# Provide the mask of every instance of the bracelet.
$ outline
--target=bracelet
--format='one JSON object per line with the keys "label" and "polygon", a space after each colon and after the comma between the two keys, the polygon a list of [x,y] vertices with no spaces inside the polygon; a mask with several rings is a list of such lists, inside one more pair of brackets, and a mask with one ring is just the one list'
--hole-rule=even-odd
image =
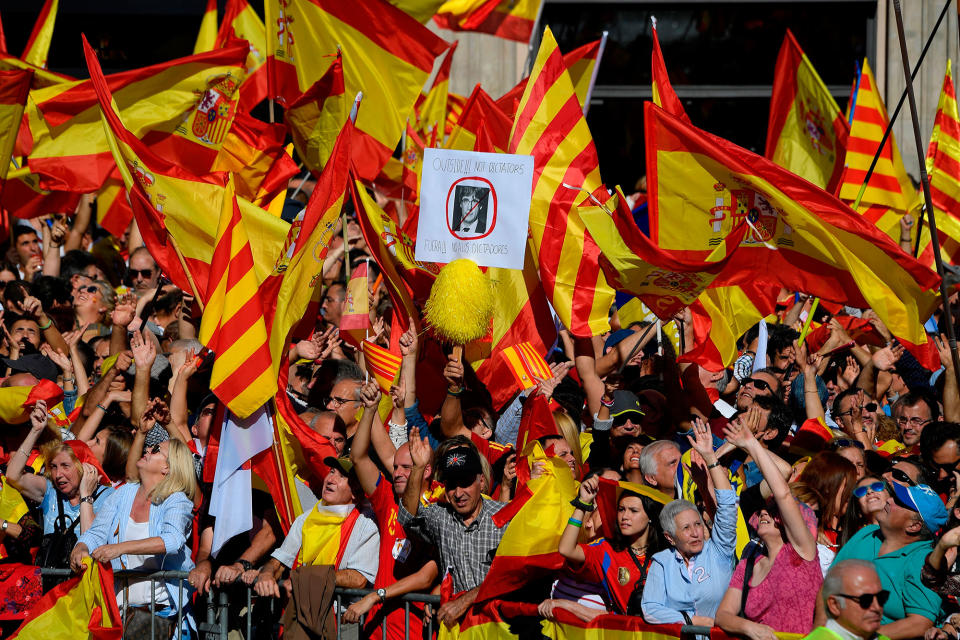
{"label": "bracelet", "polygon": [[718,460],[711,464],[708,464],[706,467],[708,470],[721,466],[721,464]]}
{"label": "bracelet", "polygon": [[63,382],[65,383],[69,381],[69,382],[73,383],[75,382],[75,378],[74,377],[71,377],[67,378],[63,378]]}
{"label": "bracelet", "polygon": [[570,503],[576,509],[581,510],[585,512],[591,512],[595,510],[595,504],[588,504],[581,501],[577,495]]}
{"label": "bracelet", "polygon": [[22,454],[25,458],[29,458],[29,453],[27,452],[25,452],[21,449],[17,449],[16,452]]}
{"label": "bracelet", "polygon": [[578,528],[582,527],[582,521],[571,517],[568,521],[568,524],[574,526]]}
{"label": "bracelet", "polygon": [[604,400],[601,397],[600,403],[604,406],[608,408],[612,407],[614,403],[614,402],[615,401],[611,400],[609,402]]}
{"label": "bracelet", "polygon": [[97,402],[96,407],[106,413],[108,410],[106,406],[105,408],[102,404],[98,403]]}
{"label": "bracelet", "polygon": [[39,326],[40,331],[44,331],[48,329],[52,326],[52,319],[48,317],[48,322],[44,325]]}
{"label": "bracelet", "polygon": [[464,391],[464,387],[448,387],[447,392],[448,395],[454,397],[460,397]]}

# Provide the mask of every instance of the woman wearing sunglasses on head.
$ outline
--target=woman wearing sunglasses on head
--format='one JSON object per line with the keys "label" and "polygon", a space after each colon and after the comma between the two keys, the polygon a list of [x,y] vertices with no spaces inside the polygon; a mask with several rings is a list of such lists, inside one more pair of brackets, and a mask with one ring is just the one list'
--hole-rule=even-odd
{"label": "woman wearing sunglasses on head", "polygon": [[816,541],[816,519],[811,509],[797,500],[770,454],[758,442],[750,430],[739,423],[730,423],[724,431],[727,441],[748,453],[757,463],[772,492],[772,500],[749,519],[761,543],[748,552],[737,566],[716,615],[716,624],[729,634],[741,635],[754,640],[774,640],[774,632],[807,633],[812,629],[816,596],[822,581]]}

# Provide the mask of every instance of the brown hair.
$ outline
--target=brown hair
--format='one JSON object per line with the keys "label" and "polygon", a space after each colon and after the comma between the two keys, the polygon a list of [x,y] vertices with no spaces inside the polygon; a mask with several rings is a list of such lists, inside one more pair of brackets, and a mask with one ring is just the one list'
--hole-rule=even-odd
{"label": "brown hair", "polygon": [[[819,522],[818,528],[821,533],[834,526],[834,522],[839,522],[842,511],[849,502],[853,490],[857,482],[855,465],[836,452],[822,451],[812,458],[798,478],[798,482],[803,483],[817,497]],[[838,508],[837,495],[840,495]]]}

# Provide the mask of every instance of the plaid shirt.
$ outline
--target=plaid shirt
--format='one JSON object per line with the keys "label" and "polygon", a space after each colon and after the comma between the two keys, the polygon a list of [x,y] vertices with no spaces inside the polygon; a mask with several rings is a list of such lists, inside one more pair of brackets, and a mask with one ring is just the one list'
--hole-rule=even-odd
{"label": "plaid shirt", "polygon": [[404,528],[419,534],[438,547],[442,567],[449,568],[453,581],[454,591],[458,593],[478,587],[487,574],[505,529],[497,528],[491,518],[506,504],[483,497],[481,510],[471,524],[465,527],[462,520],[448,503],[435,503],[425,506],[421,504],[415,517],[400,503],[398,520]]}

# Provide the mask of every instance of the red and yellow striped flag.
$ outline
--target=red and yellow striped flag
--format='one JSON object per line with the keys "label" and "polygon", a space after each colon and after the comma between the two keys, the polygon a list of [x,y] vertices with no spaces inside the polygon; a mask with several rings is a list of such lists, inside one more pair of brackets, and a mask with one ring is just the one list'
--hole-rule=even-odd
{"label": "red and yellow striped flag", "polygon": [[37,19],[21,57],[23,61],[43,69],[47,68],[47,61],[58,10],[58,0],[46,0]]}
{"label": "red and yellow striped flag", "polygon": [[194,46],[193,53],[198,54],[212,50],[216,45],[216,41],[218,29],[217,0],[207,0],[206,8],[202,17],[196,41]]}
{"label": "red and yellow striped flag", "polygon": [[[952,74],[952,62],[948,60],[942,89],[926,159],[926,169],[929,175],[932,201],[936,211],[936,219],[941,247],[946,261],[955,264],[960,261],[960,120]],[[932,265],[933,257],[927,231],[927,247],[921,251],[921,261]],[[925,223],[924,231],[930,227]],[[927,260],[924,254],[930,254]]]}
{"label": "red and yellow striped flag", "polygon": [[[416,106],[418,121],[417,128],[422,135],[426,136],[433,126],[440,126],[445,133],[447,119],[450,67],[459,41],[454,41],[449,47],[438,70],[432,86],[427,94],[421,94]],[[443,138],[443,133],[441,133],[441,143]]]}
{"label": "red and yellow striped flag", "polygon": [[246,0],[227,0],[223,19],[218,32],[215,47],[225,47],[235,39],[246,40],[249,47],[246,63],[246,75],[240,87],[240,102],[243,109],[248,112],[267,97],[268,89],[266,64],[267,43],[265,25],[256,12]]}
{"label": "red and yellow striped flag", "polygon": [[122,632],[122,620],[118,609],[112,569],[109,563],[99,564],[88,557],[83,561],[85,568],[83,574],[58,585],[49,591],[29,610],[23,623],[10,638],[20,640],[41,640],[53,638],[90,638],[96,640],[112,640],[120,637]]}
{"label": "red and yellow striped flag", "polygon": [[613,290],[607,283],[599,265],[600,250],[585,229],[576,207],[585,198],[583,192],[564,187],[564,183],[591,193],[602,188],[596,151],[580,103],[552,32],[546,28],[539,52],[516,117],[510,141],[509,153],[532,154],[535,162],[531,208],[529,222],[532,242],[544,288],[562,323],[576,336],[594,336],[609,330],[608,313],[613,301]]}
{"label": "red and yellow striped flag", "polygon": [[439,27],[456,31],[473,31],[491,34],[502,38],[527,43],[530,39],[542,0],[447,0],[437,11],[434,21]]}
{"label": "red and yellow striped flag", "polygon": [[288,124],[295,148],[304,165],[312,171],[319,172],[327,162],[339,133],[349,113],[348,98],[345,93],[341,55],[338,51],[336,58],[321,78],[289,105],[284,115],[284,120]]}
{"label": "red and yellow striped flag", "polygon": [[51,191],[40,188],[40,176],[30,171],[29,167],[24,166],[18,169],[9,169],[0,200],[2,208],[18,218],[27,219],[55,212],[71,213],[75,211],[81,194],[77,192],[55,190]]}
{"label": "red and yellow striped flag", "polygon": [[[843,174],[839,194],[842,200],[852,202],[856,200],[869,167],[889,121],[886,109],[877,89],[873,74],[865,58],[859,80],[848,141]],[[905,169],[893,133],[887,139],[857,211],[864,215],[887,235],[898,239],[900,217],[904,214],[915,210],[920,204],[920,198]]]}
{"label": "red and yellow striped flag", "polygon": [[299,168],[286,151],[284,145],[287,129],[283,124],[262,122],[241,110],[236,115],[212,167],[212,171],[228,171],[234,176],[237,196],[264,207],[276,196],[285,194],[289,179],[299,172]]}
{"label": "red and yellow striped flag", "polygon": [[660,44],[656,26],[656,20],[652,18],[652,33],[653,45],[651,61],[652,94],[654,103],[668,112],[686,122],[691,122],[683,107],[670,82]]}
{"label": "red and yellow striped flag", "polygon": [[272,385],[277,377],[277,371],[271,358],[265,317],[259,290],[260,283],[254,270],[254,259],[243,218],[234,193],[233,183],[231,178],[227,184],[217,232],[216,244],[211,260],[207,291],[207,300],[198,337],[202,343],[216,354],[209,387],[232,413],[242,418],[249,416],[274,395]]}
{"label": "red and yellow striped flag", "polygon": [[425,24],[436,14],[440,6],[444,4],[445,0],[388,0],[390,4],[400,9],[421,23]]}
{"label": "red and yellow striped flag", "polygon": [[[467,99],[457,123],[446,140],[445,149],[474,150],[479,136],[483,135],[492,143],[490,152],[504,152],[509,144],[510,133],[513,123],[512,118],[478,84]],[[522,96],[522,89],[517,99]]]}
{"label": "red and yellow striped flag", "polygon": [[31,88],[36,89],[47,87],[66,82],[72,82],[76,80],[75,78],[62,74],[46,70],[26,62],[5,52],[0,52],[0,70],[11,70],[32,71],[34,75],[32,82]]}
{"label": "red and yellow striped flag", "polygon": [[841,177],[849,126],[841,110],[798,43],[792,32],[788,29],[777,60],[768,126],[768,132],[765,155],[768,159],[834,194]]}
{"label": "red and yellow striped flag", "polygon": [[362,91],[365,103],[357,118],[353,154],[357,176],[373,181],[396,148],[421,89],[432,71],[434,59],[447,49],[447,43],[402,11],[381,0],[355,0],[349,3],[338,0],[305,0],[286,5],[284,11],[290,13],[287,25],[292,34],[292,48],[300,90],[304,91],[322,77],[332,63],[338,48],[342,50],[345,94],[352,98]]}
{"label": "red and yellow striped flag", "polygon": [[360,345],[365,357],[366,366],[373,376],[381,390],[385,394],[389,394],[391,386],[395,384],[400,371],[402,358],[386,349],[367,340],[363,340]]}
{"label": "red and yellow striped flag", "polygon": [[501,356],[505,361],[510,371],[513,375],[517,383],[517,388],[521,391],[532,387],[538,384],[538,379],[548,379],[552,377],[552,373],[545,359],[533,346],[529,341],[507,347],[501,352]]}
{"label": "red and yellow striped flag", "polygon": [[832,196],[792,173],[721,138],[702,132],[647,102],[645,112],[651,237],[661,248],[683,256],[708,256],[725,237],[742,224],[750,227],[733,258],[715,282],[716,286],[763,282],[861,308],[872,307],[895,336],[916,346],[927,341],[922,323],[937,306],[938,276],[902,251],[894,242]]}

